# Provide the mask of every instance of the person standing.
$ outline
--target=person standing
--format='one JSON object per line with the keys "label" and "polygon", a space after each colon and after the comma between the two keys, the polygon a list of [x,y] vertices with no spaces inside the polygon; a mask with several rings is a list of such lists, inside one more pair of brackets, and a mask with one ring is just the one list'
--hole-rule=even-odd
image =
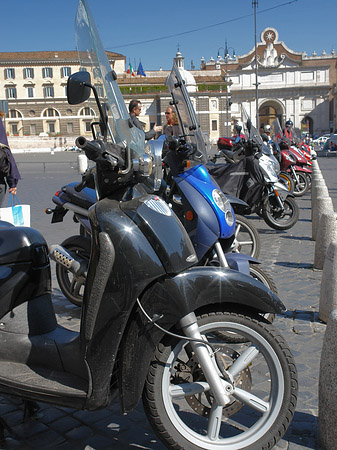
{"label": "person standing", "polygon": [[165,111],[165,115],[167,123],[165,124],[163,128],[163,132],[166,136],[166,137],[170,136],[174,136],[179,137],[180,131],[180,129],[178,119],[176,114],[173,110],[173,108],[169,106]]}
{"label": "person standing", "polygon": [[[142,106],[140,101],[135,99],[130,101],[129,106],[129,110],[130,118],[134,126],[143,131],[143,128],[141,123],[138,118],[139,114],[140,116]],[[145,140],[149,140],[155,138],[156,134],[162,131],[162,127],[155,124],[153,128],[149,131],[145,133]]]}
{"label": "person standing", "polygon": [[2,163],[2,167],[0,167],[0,207],[2,206],[4,201],[8,185],[8,190],[10,194],[16,195],[17,191],[17,185],[21,177],[14,158],[8,144],[8,142],[4,126],[2,120],[3,114],[0,110],[0,160]]}

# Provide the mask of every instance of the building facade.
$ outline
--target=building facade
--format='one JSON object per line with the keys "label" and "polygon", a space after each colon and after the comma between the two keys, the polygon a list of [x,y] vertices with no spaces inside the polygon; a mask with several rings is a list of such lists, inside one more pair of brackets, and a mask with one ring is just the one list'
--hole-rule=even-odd
{"label": "building facade", "polygon": [[[188,71],[184,67],[184,58],[179,50],[174,59],[184,78],[202,130],[215,143],[219,136],[231,135],[233,122],[241,119],[241,104],[253,120],[263,124],[271,123],[276,116],[282,125],[290,118],[298,130],[317,135],[337,129],[335,110],[337,105],[336,69],[337,57],[334,51],[329,54],[307,56],[304,52],[296,52],[288,48],[284,42],[279,40],[277,29],[269,27],[262,31],[255,53],[255,48],[245,55],[229,58],[228,54],[206,61],[202,57],[200,69]],[[5,117],[5,126],[9,136],[35,136],[39,135],[62,136],[90,135],[90,123],[97,118],[96,104],[68,105],[66,97],[66,86],[69,75],[81,69],[77,52],[67,51],[51,52],[0,53],[0,100],[8,101],[8,112]],[[163,124],[165,120],[164,113],[171,99],[167,91],[165,82],[170,70],[146,71],[146,76],[132,76],[125,71],[125,56],[117,53],[106,52],[111,66],[117,74],[117,80],[127,105],[132,98],[138,98],[143,104],[141,119],[146,131],[154,124]],[[103,88],[93,72],[92,81],[98,92]]]}
{"label": "building facade", "polygon": [[[0,100],[6,100],[8,105],[8,111],[5,117],[6,132],[10,136],[34,136],[39,135],[60,136],[75,135],[90,132],[90,124],[96,112],[86,105],[68,105],[66,95],[67,78],[73,73],[81,70],[77,51],[50,52],[34,52],[0,53]],[[111,67],[120,72],[125,70],[125,57],[117,53],[107,52],[108,57]],[[94,73],[91,81],[99,91],[102,87],[96,83]]]}
{"label": "building facade", "polygon": [[[303,132],[308,132],[313,136],[336,130],[336,122],[335,108],[336,100],[336,68],[337,58],[334,50],[328,55],[324,50],[320,56],[314,52],[310,57],[303,52],[296,52],[288,48],[284,42],[278,40],[278,31],[274,28],[268,27],[262,31],[255,56],[255,47],[247,54],[227,60],[219,56],[217,60],[210,61],[205,63],[205,70],[224,69],[229,77],[232,100],[231,111],[233,118],[240,119],[240,107],[242,103],[255,123],[257,115],[260,123],[270,124],[277,116],[283,125],[288,118],[293,121],[295,128]],[[256,79],[257,77],[258,88],[256,93]]]}

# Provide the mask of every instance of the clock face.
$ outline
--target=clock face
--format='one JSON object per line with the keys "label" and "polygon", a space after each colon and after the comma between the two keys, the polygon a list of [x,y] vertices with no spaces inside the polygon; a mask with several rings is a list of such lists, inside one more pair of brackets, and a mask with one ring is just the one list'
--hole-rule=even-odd
{"label": "clock face", "polygon": [[274,32],[269,30],[268,32],[267,30],[264,36],[264,38],[266,42],[273,42],[275,39],[275,34]]}

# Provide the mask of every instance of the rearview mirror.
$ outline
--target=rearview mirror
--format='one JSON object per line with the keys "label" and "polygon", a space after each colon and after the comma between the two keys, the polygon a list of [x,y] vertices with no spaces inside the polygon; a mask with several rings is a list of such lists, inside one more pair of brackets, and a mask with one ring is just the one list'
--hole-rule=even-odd
{"label": "rearview mirror", "polygon": [[67,83],[67,99],[69,104],[74,105],[79,104],[85,101],[90,97],[91,91],[91,80],[90,73],[85,71],[81,71],[73,74],[69,76]]}

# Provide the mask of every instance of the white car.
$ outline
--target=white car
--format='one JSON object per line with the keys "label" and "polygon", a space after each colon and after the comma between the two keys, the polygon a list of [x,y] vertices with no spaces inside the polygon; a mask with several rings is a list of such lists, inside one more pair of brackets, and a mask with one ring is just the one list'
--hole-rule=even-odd
{"label": "white car", "polygon": [[313,143],[316,144],[320,145],[321,144],[325,144],[325,142],[329,139],[330,135],[331,134],[326,134],[318,138],[313,140]]}

